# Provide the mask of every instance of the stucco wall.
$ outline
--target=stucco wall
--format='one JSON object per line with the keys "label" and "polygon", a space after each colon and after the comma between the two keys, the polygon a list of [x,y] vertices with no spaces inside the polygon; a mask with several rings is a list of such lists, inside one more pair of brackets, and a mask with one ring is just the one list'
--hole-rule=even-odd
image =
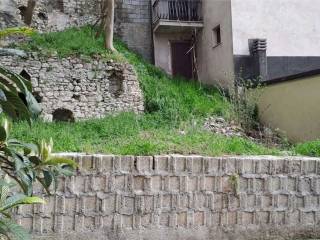
{"label": "stucco wall", "polygon": [[253,38],[266,38],[268,42],[267,56],[320,56],[320,45],[318,44],[320,37],[320,14],[320,4],[318,0],[244,0],[232,0],[232,15],[233,35],[234,55],[249,55],[248,43],[248,39]]}
{"label": "stucco wall", "polygon": [[[218,84],[225,88],[232,84],[233,84],[234,74],[232,40],[231,4],[231,0],[203,0],[204,28],[198,34],[198,39],[197,48],[199,79],[200,81],[207,84]],[[218,46],[213,46],[213,29],[220,24],[221,28],[221,37],[222,43]]]}
{"label": "stucco wall", "polygon": [[259,104],[260,117],[263,123],[275,129],[278,128],[285,132],[290,140],[294,142],[309,140],[320,139],[320,110],[319,106],[320,100],[320,96],[319,92],[320,86],[320,75],[301,79],[289,81],[268,86],[263,90]]}
{"label": "stucco wall", "polygon": [[[319,159],[296,157],[227,157],[215,158],[196,156],[164,156],[144,157],[67,154],[80,164],[75,176],[61,179],[56,195],[43,197],[49,202],[45,205],[25,206],[18,208],[16,219],[34,233],[34,239],[61,239],[134,240],[148,239],[161,240],[209,240],[291,239],[295,237],[316,238],[320,236],[319,218],[320,214],[319,201],[320,194]],[[44,191],[37,188],[39,194]]]}

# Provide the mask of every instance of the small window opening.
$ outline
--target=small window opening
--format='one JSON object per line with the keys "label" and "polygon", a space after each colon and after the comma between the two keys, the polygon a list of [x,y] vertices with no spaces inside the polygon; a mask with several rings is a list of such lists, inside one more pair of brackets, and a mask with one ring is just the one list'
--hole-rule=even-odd
{"label": "small window opening", "polygon": [[213,29],[213,47],[215,47],[221,44],[222,43],[221,34],[221,28],[219,24],[218,26]]}
{"label": "small window opening", "polygon": [[75,120],[73,112],[67,109],[61,108],[59,108],[54,111],[52,115],[53,115],[53,121],[68,122],[75,122]]}

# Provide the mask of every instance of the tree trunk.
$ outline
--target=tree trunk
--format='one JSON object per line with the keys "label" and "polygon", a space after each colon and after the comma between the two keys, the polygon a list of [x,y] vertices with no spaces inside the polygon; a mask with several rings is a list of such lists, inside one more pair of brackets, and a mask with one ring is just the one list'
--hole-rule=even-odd
{"label": "tree trunk", "polygon": [[105,0],[104,3],[105,4],[103,9],[104,11],[104,16],[102,20],[102,24],[104,25],[105,36],[105,40],[104,42],[105,48],[110,50],[112,51],[116,51],[113,45],[114,25],[114,12],[115,4],[114,0]]}
{"label": "tree trunk", "polygon": [[25,12],[24,17],[24,21],[26,25],[31,25],[33,16],[34,9],[36,5],[36,0],[28,0],[28,4],[26,9]]}

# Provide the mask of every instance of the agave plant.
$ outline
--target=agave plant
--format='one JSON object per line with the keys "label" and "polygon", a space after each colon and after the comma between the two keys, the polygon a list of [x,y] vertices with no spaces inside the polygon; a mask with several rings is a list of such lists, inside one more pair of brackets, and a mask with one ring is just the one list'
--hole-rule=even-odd
{"label": "agave plant", "polygon": [[[25,240],[29,238],[28,234],[17,224],[11,218],[11,210],[19,205],[40,203],[44,203],[41,199],[33,195],[33,186],[36,181],[40,182],[49,195],[50,193],[50,186],[56,186],[58,176],[65,175],[71,175],[75,167],[75,163],[71,160],[62,158],[55,157],[51,155],[53,145],[52,140],[48,143],[43,141],[39,144],[24,143],[15,139],[10,139],[10,122],[7,118],[3,118],[0,125],[0,236],[11,239]],[[20,119],[28,121],[31,125],[32,119],[38,116],[41,112],[41,108],[33,96],[31,83],[22,77],[0,66],[0,104],[3,114],[14,120]],[[11,182],[7,180],[9,178],[17,183],[20,188],[22,193],[14,193]]]}

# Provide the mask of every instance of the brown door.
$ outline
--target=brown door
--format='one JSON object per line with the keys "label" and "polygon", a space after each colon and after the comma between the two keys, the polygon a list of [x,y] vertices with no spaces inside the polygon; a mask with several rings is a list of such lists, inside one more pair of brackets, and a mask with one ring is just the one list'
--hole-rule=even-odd
{"label": "brown door", "polygon": [[183,41],[185,42],[171,42],[172,62],[172,67],[173,75],[176,76],[181,76],[186,78],[187,79],[191,79],[193,78],[192,63],[192,51],[190,51],[191,46],[190,42]]}

